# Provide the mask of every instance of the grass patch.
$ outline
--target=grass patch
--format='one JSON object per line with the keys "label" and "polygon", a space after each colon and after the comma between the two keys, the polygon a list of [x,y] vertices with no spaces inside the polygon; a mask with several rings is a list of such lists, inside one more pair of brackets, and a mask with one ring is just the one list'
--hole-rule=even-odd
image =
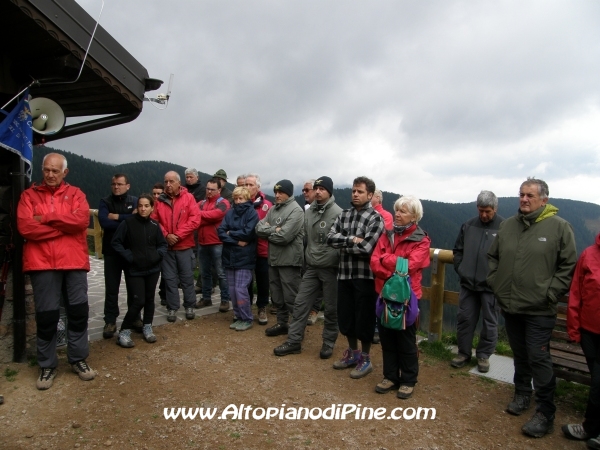
{"label": "grass patch", "polygon": [[563,380],[559,380],[556,388],[555,395],[557,399],[564,403],[570,404],[573,408],[579,412],[585,412],[589,394],[589,386],[584,385]]}
{"label": "grass patch", "polygon": [[4,372],[4,375],[7,381],[12,382],[14,382],[16,379],[16,375],[17,375],[19,371],[15,369],[10,369],[12,368],[7,367]]}
{"label": "grass patch", "polygon": [[423,341],[419,344],[419,346],[422,352],[426,355],[437,359],[449,361],[454,357],[451,351],[443,340],[433,342]]}

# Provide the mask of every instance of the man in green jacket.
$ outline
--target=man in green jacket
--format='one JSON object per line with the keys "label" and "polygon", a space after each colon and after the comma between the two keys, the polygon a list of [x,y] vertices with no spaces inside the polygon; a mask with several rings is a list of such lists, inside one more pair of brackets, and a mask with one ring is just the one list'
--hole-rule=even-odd
{"label": "man in green jacket", "polygon": [[337,276],[340,251],[327,245],[327,236],[330,229],[342,210],[336,203],[333,194],[333,182],[330,177],[323,176],[314,181],[315,199],[305,213],[304,228],[307,238],[307,244],[305,252],[306,262],[306,269],[294,305],[287,341],[274,349],[274,354],[278,356],[300,353],[306,325],[316,298],[322,297],[325,303],[324,324],[322,335],[323,343],[320,353],[321,359],[327,359],[332,356],[333,348],[339,333],[337,317]]}
{"label": "man in green jacket", "polygon": [[292,313],[295,300],[301,280],[301,270],[303,262],[304,211],[293,198],[293,184],[288,180],[282,180],[274,185],[275,204],[263,219],[259,221],[256,227],[257,236],[268,240],[269,283],[272,300],[277,309],[277,324],[265,330],[266,336],[275,336],[287,334],[289,314]]}
{"label": "man in green jacket", "polygon": [[495,295],[503,312],[509,342],[514,355],[514,374],[515,394],[506,411],[514,415],[519,415],[529,408],[532,391],[531,383],[532,378],[535,390],[536,414],[521,428],[525,434],[534,437],[541,437],[552,431],[556,407],[553,400],[556,382],[550,352],[549,343],[556,320],[558,300],[568,291],[577,258],[574,235],[571,224],[556,215],[559,210],[548,203],[549,188],[543,180],[529,178],[520,186],[520,207],[518,213],[501,224],[497,235],[488,253],[490,270],[487,280]]}

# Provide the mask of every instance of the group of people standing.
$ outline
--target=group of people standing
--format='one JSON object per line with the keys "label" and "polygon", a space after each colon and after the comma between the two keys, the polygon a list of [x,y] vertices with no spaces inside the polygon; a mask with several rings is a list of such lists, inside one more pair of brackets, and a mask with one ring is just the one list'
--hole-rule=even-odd
{"label": "group of people standing", "polygon": [[[416,337],[418,319],[400,329],[387,328],[376,313],[376,303],[386,281],[395,273],[398,258],[407,259],[412,292],[420,301],[422,272],[429,264],[430,238],[418,225],[424,214],[421,202],[414,196],[404,195],[395,202],[393,217],[381,207],[382,196],[371,179],[360,176],[353,181],[350,208],[343,209],[335,203],[332,179],[325,175],[304,184],[305,209],[296,203],[292,181],[284,179],[274,185],[275,205],[265,198],[258,173],[240,175],[232,193],[225,186],[227,175],[221,169],[203,187],[194,168],[186,170],[187,189],[175,171],[165,173],[164,184],[156,183],[151,194],[130,196],[127,175],[115,173],[111,183],[111,194],[100,201],[99,218],[104,230],[103,242],[106,286],[104,338],[115,335],[121,273],[125,274],[128,310],[121,325],[118,344],[132,348],[131,330],[141,331],[147,343],[157,341],[152,328],[155,288],[162,273],[160,295],[168,310],[168,322],[175,322],[180,305],[179,288],[182,292],[186,319],[195,318],[194,309],[212,305],[213,278],[220,283],[222,313],[233,303],[234,320],[230,328],[243,332],[252,327],[253,278],[256,282],[258,322],[264,326],[268,321],[266,311],[270,295],[277,312],[277,322],[265,330],[266,336],[286,336],[285,341],[273,349],[276,356],[301,353],[305,328],[321,305],[325,311],[320,358],[330,359],[340,331],[348,342],[341,358],[333,363],[333,369],[351,369],[350,378],[361,378],[374,371],[369,352],[377,332],[382,346],[383,380],[374,387],[379,394],[394,391],[399,399],[412,397],[419,370]],[[548,202],[549,189],[543,180],[529,178],[521,184],[518,214],[505,220],[497,214],[498,199],[491,191],[482,191],[477,198],[478,215],[462,225],[454,250],[454,264],[461,281],[458,318],[458,353],[451,366],[462,367],[472,358],[472,339],[481,312],[483,325],[475,355],[479,372],[489,371],[489,358],[496,346],[498,313],[502,310],[515,364],[515,394],[506,411],[517,416],[529,408],[534,386],[537,405],[535,415],[522,427],[524,433],[539,438],[552,430],[556,407],[553,398],[556,383],[548,344],[556,321],[557,301],[570,290],[568,324],[570,338],[581,342],[593,379],[584,425],[564,425],[564,434],[600,447],[600,376],[599,363],[600,335],[597,294],[600,290],[597,275],[600,242],[583,253],[571,284],[577,258],[572,228]],[[51,152],[43,159],[43,183],[25,190],[17,208],[19,231],[25,239],[24,270],[31,275],[36,307],[38,361],[40,368],[37,389],[49,389],[56,375],[56,328],[61,294],[65,297],[68,321],[68,358],[73,371],[83,380],[92,380],[96,374],[87,364],[87,273],[89,269],[86,236],[90,210],[83,192],[63,181],[68,172],[66,158]],[[195,287],[193,275],[197,255],[201,274]]]}

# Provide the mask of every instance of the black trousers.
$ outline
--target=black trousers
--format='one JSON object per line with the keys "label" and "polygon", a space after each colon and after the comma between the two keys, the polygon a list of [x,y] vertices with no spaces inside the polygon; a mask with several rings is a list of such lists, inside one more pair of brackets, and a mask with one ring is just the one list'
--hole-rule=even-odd
{"label": "black trousers", "polygon": [[600,334],[596,334],[580,328],[581,338],[581,344],[591,376],[591,383],[583,427],[586,432],[592,436],[598,436],[600,433]]}
{"label": "black trousers", "polygon": [[[104,319],[105,323],[116,323],[116,320],[119,315],[118,297],[122,273],[125,273],[125,281],[127,282],[128,275],[127,272],[128,263],[125,259],[118,255],[105,255],[103,256],[104,260],[105,295],[104,314]],[[127,302],[129,307],[130,300],[128,295]]]}
{"label": "black trousers", "polygon": [[339,330],[342,335],[351,338],[356,338],[362,342],[371,342],[375,331],[375,320],[376,316],[375,312],[376,296],[373,279],[352,279],[350,280],[338,280],[338,298],[337,302]]}
{"label": "black trousers", "polygon": [[134,323],[139,316],[142,309],[144,309],[143,320],[143,324],[152,324],[155,309],[155,305],[154,301],[156,288],[160,272],[156,272],[145,276],[129,276],[126,281],[128,294],[130,301],[127,312],[120,329],[131,329]]}
{"label": "black trousers", "polygon": [[398,385],[414,386],[417,382],[419,368],[418,361],[418,351],[416,341],[416,323],[408,327],[404,330],[395,330],[384,327],[378,322],[378,327],[382,349],[383,363],[383,376]]}

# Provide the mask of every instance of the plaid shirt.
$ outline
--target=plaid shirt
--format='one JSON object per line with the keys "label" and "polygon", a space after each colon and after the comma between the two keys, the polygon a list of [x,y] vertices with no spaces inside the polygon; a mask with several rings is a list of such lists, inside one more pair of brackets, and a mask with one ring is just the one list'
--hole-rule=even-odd
{"label": "plaid shirt", "polygon": [[[374,279],[370,266],[370,257],[380,236],[384,230],[384,223],[381,215],[377,213],[370,204],[359,211],[354,207],[344,210],[336,219],[327,236],[327,244],[334,248],[342,248],[338,274],[338,280],[357,279]],[[352,242],[354,237],[360,237],[364,240],[357,245]]]}

